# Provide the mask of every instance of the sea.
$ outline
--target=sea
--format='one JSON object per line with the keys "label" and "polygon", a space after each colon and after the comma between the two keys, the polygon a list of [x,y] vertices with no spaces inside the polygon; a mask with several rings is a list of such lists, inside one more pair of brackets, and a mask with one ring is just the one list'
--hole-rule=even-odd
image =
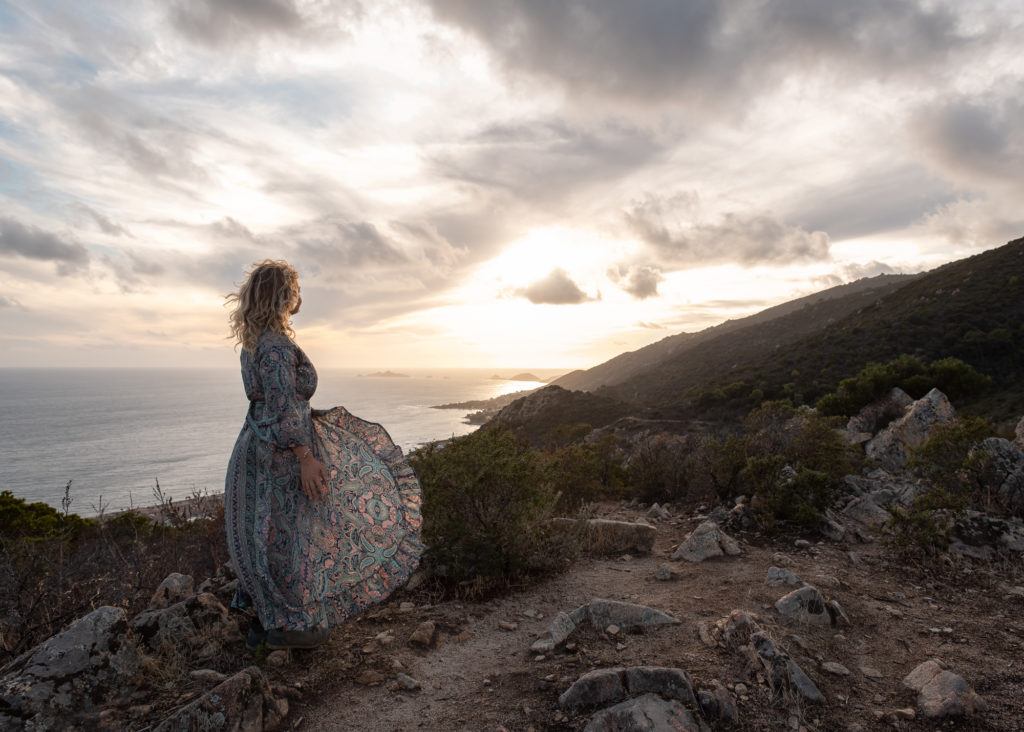
{"label": "sea", "polygon": [[[238,369],[86,368],[0,368],[0,489],[32,502],[43,502],[59,509],[69,483],[70,511],[85,516],[156,504],[156,483],[165,496],[177,499],[222,492],[228,459],[248,408]],[[340,369],[318,369],[319,386],[311,402],[314,408],[325,409],[340,405],[359,417],[385,426],[394,441],[407,452],[426,443],[467,434],[476,428],[465,421],[469,409],[434,409],[438,405],[485,399],[545,385],[538,381],[509,380],[489,369],[416,369],[382,373]]]}

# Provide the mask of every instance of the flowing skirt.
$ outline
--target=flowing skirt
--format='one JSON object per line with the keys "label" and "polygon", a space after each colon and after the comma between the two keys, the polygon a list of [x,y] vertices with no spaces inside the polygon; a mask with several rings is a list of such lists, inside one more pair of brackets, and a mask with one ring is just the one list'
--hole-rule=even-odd
{"label": "flowing skirt", "polygon": [[240,581],[235,606],[252,606],[265,628],[309,629],[320,625],[337,626],[372,603],[379,603],[407,580],[418,565],[424,547],[419,537],[421,522],[421,494],[415,473],[382,426],[356,418],[341,406],[327,411],[313,411],[313,453],[325,466],[329,477],[327,500],[311,502],[301,490],[299,465],[291,451],[278,448],[260,439],[248,423],[242,428],[229,462],[225,491],[226,526],[229,552]]}

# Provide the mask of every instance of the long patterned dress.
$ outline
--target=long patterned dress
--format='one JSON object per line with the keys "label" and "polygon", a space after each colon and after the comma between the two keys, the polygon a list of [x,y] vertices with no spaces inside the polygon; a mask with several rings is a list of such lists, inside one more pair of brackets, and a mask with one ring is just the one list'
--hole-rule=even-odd
{"label": "long patterned dress", "polygon": [[[286,335],[265,331],[253,352],[241,351],[241,371],[249,409],[229,461],[225,490],[226,527],[229,552],[240,582],[233,606],[253,608],[265,628],[310,629],[320,625],[337,626],[372,603],[380,602],[404,582],[416,568],[424,547],[419,538],[421,496],[416,475],[382,426],[355,417],[340,406],[326,411],[311,410],[309,402],[317,386],[317,375],[308,357]],[[309,445],[315,457],[325,465],[328,476],[328,498],[322,501],[310,501],[301,490],[300,465],[290,447]]]}

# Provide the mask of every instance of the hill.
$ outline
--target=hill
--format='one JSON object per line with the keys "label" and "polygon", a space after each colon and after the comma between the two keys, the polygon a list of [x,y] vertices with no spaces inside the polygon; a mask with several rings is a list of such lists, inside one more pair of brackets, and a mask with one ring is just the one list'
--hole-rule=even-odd
{"label": "hill", "polygon": [[[998,421],[1012,419],[1024,410],[1024,238],[971,257],[953,262],[921,275],[875,277],[808,296],[695,334],[682,333],[633,352],[625,353],[589,370],[574,372],[553,382],[555,386],[586,391],[630,405],[634,414],[667,419],[731,422],[764,400],[787,398],[797,403],[812,403],[835,388],[840,380],[856,375],[868,362],[886,362],[906,353],[927,361],[957,357],[993,379],[990,390],[956,406],[969,414],[979,414]],[[536,408],[531,413],[548,428],[557,415],[541,415]],[[586,416],[576,412],[576,422]]]}

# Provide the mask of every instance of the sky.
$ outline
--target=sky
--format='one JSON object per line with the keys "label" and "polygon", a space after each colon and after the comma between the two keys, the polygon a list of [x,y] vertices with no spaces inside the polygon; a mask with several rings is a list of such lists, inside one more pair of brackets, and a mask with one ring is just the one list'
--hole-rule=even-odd
{"label": "sky", "polygon": [[304,306],[294,320],[298,342],[320,367],[523,367],[584,368],[682,331],[694,331],[859,277],[921,271],[1024,236],[1024,6],[1018,1],[960,0],[416,0],[0,0],[0,366],[237,366],[223,302],[254,261],[285,258],[300,271]]}

